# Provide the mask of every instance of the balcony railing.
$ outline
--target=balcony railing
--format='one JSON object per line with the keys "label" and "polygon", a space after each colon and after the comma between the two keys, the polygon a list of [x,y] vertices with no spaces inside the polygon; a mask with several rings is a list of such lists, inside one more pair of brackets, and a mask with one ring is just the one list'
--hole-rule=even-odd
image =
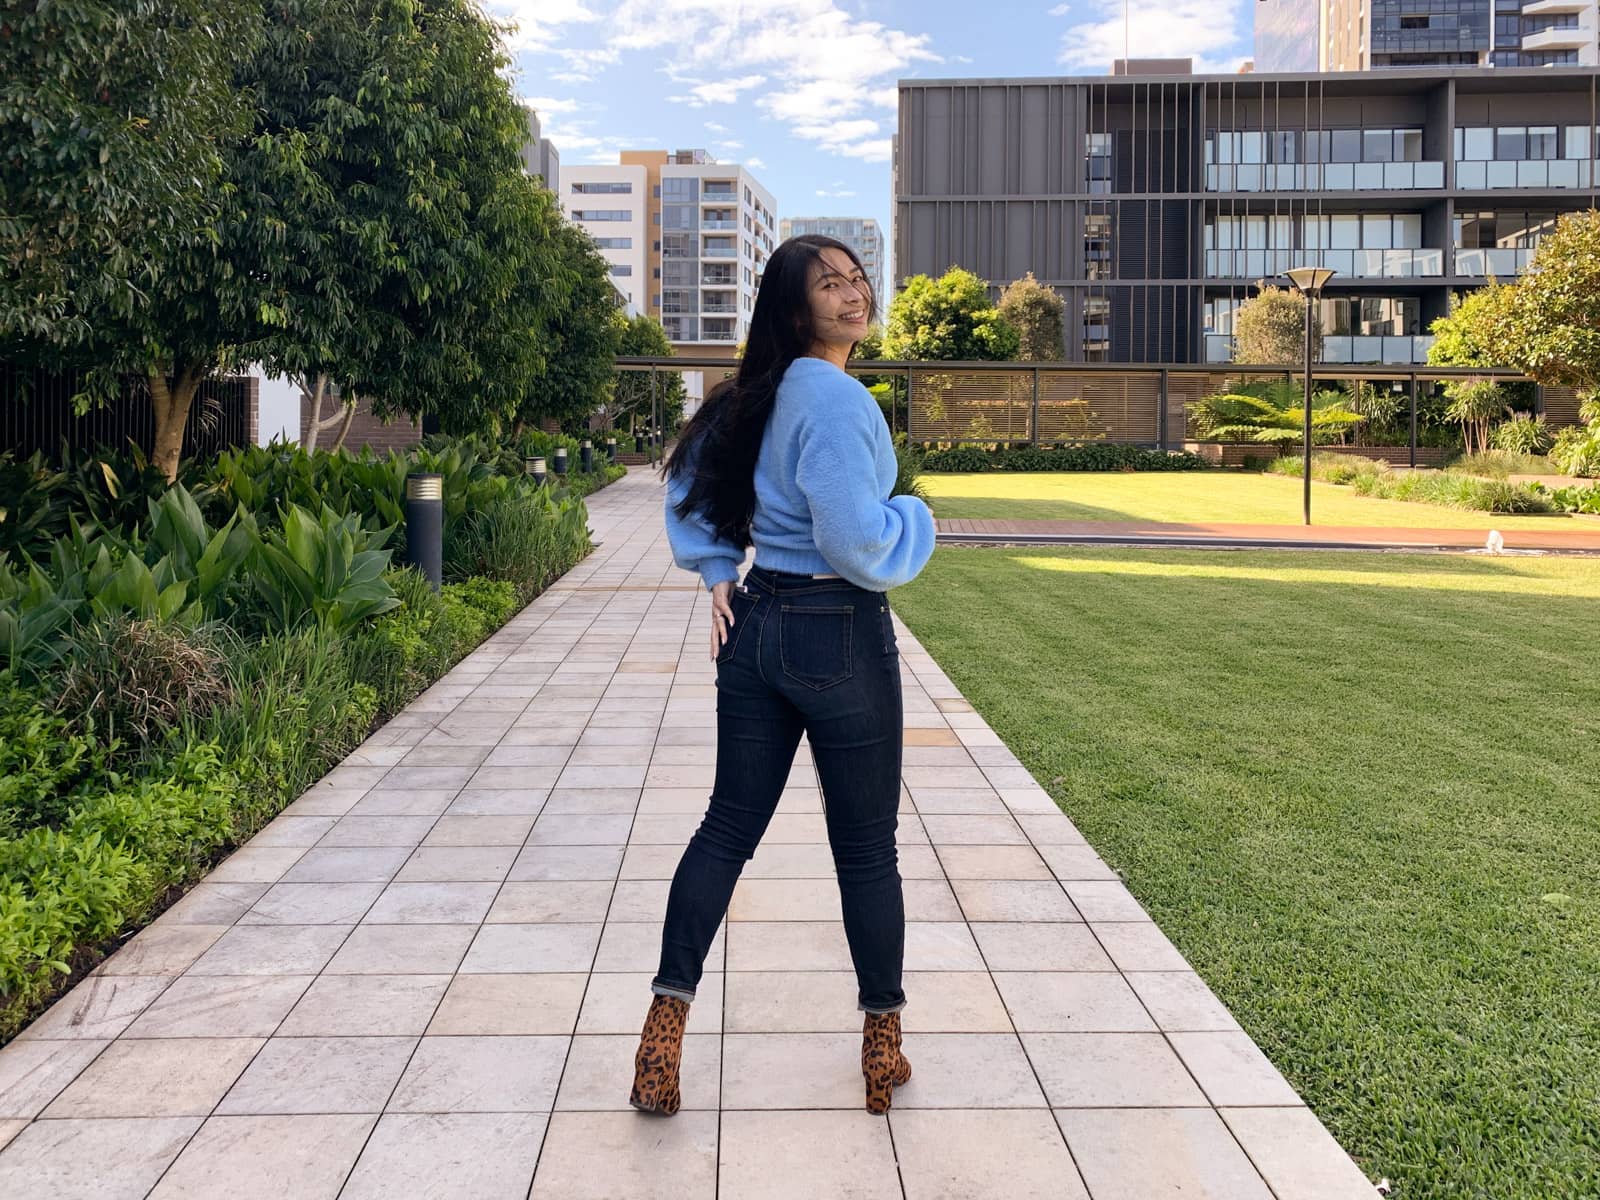
{"label": "balcony railing", "polygon": [[708,315],[723,314],[736,314],[737,306],[733,303],[707,303],[701,304],[701,312]]}
{"label": "balcony railing", "polygon": [[701,252],[701,258],[738,258],[738,248],[704,247]]}
{"label": "balcony railing", "polygon": [[1223,192],[1398,190],[1439,189],[1444,188],[1444,162],[1431,160],[1404,162],[1284,164],[1209,164],[1206,168],[1206,190]]}
{"label": "balcony railing", "polygon": [[1455,274],[1463,276],[1507,278],[1524,272],[1531,263],[1534,253],[1533,249],[1503,248],[1456,249],[1454,257]]}
{"label": "balcony railing", "polygon": [[711,184],[703,184],[701,194],[701,202],[716,201],[727,201],[737,198],[736,188],[730,187],[720,188]]}
{"label": "balcony railing", "polygon": [[[1430,335],[1333,335],[1324,337],[1321,364],[1407,364],[1426,363],[1429,348],[1435,339]],[[1233,354],[1233,339],[1230,334],[1204,334],[1205,362],[1230,362]]]}
{"label": "balcony railing", "polygon": [[732,275],[708,274],[701,278],[701,287],[727,287],[735,285],[736,280]]}
{"label": "balcony railing", "polygon": [[708,330],[703,328],[700,340],[710,342],[736,342],[736,335],[734,331]]}
{"label": "balcony railing", "polygon": [[713,231],[722,230],[734,231],[740,227],[737,220],[729,219],[725,220],[719,219],[705,219],[700,222],[700,229]]}
{"label": "balcony railing", "polygon": [[1295,267],[1311,265],[1331,268],[1345,278],[1422,278],[1443,276],[1444,254],[1443,249],[1373,249],[1369,250],[1326,250],[1318,252],[1299,250],[1205,250],[1204,267],[1206,277],[1256,279],[1278,276]]}
{"label": "balcony railing", "polygon": [[1459,161],[1456,165],[1456,185],[1461,190],[1486,190],[1506,188],[1588,188],[1594,175],[1594,163],[1587,159],[1544,159],[1532,160]]}

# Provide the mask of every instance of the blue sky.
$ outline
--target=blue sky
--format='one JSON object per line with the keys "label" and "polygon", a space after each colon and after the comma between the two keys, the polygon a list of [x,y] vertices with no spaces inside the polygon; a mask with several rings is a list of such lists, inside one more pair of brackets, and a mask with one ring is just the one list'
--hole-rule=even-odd
{"label": "blue sky", "polygon": [[[614,162],[620,148],[706,148],[722,161],[744,163],[774,192],[780,216],[874,216],[890,237],[889,151],[899,78],[1103,74],[1124,48],[1123,0],[1079,0],[1053,5],[1019,0],[524,0],[485,0],[492,14],[515,25],[510,35],[515,89],[536,108],[564,164]],[[1134,56],[1192,56],[1199,71],[1232,71],[1251,53],[1253,0],[1130,0],[1129,39]]]}

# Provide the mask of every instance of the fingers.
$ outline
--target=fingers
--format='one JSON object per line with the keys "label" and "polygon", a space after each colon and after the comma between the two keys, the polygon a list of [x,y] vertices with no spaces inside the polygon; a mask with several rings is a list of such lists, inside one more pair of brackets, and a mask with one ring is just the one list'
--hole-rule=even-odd
{"label": "fingers", "polygon": [[734,618],[730,605],[721,597],[713,596],[712,630],[711,635],[711,658],[715,659],[722,645],[726,643],[728,632],[734,624]]}

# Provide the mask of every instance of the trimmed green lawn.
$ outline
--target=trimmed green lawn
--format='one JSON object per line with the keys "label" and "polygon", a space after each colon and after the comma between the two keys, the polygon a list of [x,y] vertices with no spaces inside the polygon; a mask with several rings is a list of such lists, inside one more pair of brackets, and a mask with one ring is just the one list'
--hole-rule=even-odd
{"label": "trimmed green lawn", "polygon": [[[1257,523],[1300,524],[1302,519],[1302,481],[1290,477],[1253,473],[1211,471],[1189,472],[922,474],[935,514],[938,518]],[[1347,487],[1313,481],[1312,515],[1314,524],[1331,525],[1465,529],[1600,529],[1600,518],[1560,516],[1513,516],[1471,512],[1435,505],[1361,497]]]}
{"label": "trimmed green lawn", "polygon": [[895,592],[894,605],[934,657],[1085,834],[1371,1177],[1388,1176],[1403,1200],[1547,1200],[1600,1194],[1600,561],[1581,559],[1491,559],[1409,555],[942,547],[917,581]]}

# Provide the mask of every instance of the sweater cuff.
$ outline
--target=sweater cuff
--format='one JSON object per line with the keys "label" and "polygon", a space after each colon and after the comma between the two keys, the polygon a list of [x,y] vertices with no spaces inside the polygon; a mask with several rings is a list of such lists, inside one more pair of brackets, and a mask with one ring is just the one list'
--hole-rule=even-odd
{"label": "sweater cuff", "polygon": [[738,566],[734,561],[727,559],[717,559],[706,563],[701,572],[705,588],[709,592],[721,583],[738,581]]}

